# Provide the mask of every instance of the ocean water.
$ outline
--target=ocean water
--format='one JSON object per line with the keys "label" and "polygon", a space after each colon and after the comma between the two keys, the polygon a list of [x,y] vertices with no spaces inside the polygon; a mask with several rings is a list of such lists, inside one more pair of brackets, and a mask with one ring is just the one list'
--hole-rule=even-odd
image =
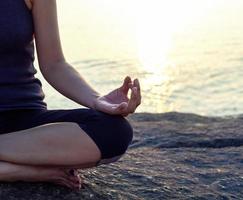
{"label": "ocean water", "polygon": [[[105,94],[121,85],[126,75],[139,79],[142,92],[142,103],[135,112],[150,112],[157,113],[173,111],[193,113],[210,116],[216,116],[235,115],[243,112],[243,2],[239,0],[206,1],[200,0],[188,0],[182,1],[176,0],[168,1],[154,0],[142,2],[135,0],[131,3],[127,0],[110,0],[102,1],[94,0],[86,1],[68,0],[70,1],[60,0],[58,4],[58,16],[61,40],[66,59],[89,83],[94,88],[101,93]],[[49,108],[77,108],[82,106],[63,96],[45,81],[39,71],[37,61],[35,63],[38,72],[37,77],[41,79],[46,97],[45,98]]]}

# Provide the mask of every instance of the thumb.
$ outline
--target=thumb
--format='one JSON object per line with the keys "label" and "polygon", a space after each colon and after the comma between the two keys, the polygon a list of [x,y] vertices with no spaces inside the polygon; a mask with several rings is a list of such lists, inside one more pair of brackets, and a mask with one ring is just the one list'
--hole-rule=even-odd
{"label": "thumb", "polygon": [[125,102],[121,102],[123,103],[118,104],[120,105],[112,106],[113,112],[113,114],[120,114],[124,112],[124,111],[128,106],[129,105]]}
{"label": "thumb", "polygon": [[119,110],[123,110],[123,109],[127,108],[128,104],[126,102],[122,102],[118,107]]}

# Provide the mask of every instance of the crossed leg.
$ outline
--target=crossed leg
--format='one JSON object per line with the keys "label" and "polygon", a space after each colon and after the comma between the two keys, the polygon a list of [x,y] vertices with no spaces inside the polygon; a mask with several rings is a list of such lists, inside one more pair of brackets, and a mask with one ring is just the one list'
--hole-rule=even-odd
{"label": "crossed leg", "polygon": [[[91,109],[81,109],[61,110],[41,110],[35,111],[29,110],[8,112],[3,115],[3,123],[6,123],[7,131],[2,131],[0,135],[0,180],[9,181],[14,180],[31,181],[37,181],[48,180],[57,183],[57,179],[63,184],[72,188],[78,183],[80,187],[81,180],[77,175],[77,169],[89,168],[101,164],[105,164],[116,161],[124,154],[133,137],[133,131],[131,126],[126,119],[121,116],[113,116]],[[75,175],[67,175],[69,169],[74,169]]]}
{"label": "crossed leg", "polygon": [[18,180],[27,181],[49,181],[67,186],[71,188],[80,187],[81,181],[77,175],[72,176],[67,173],[67,170],[73,168],[86,168],[95,166],[101,157],[101,153],[99,149],[90,137],[81,129],[77,123],[73,122],[56,122],[42,125],[27,129],[0,135],[0,181],[14,181]]}

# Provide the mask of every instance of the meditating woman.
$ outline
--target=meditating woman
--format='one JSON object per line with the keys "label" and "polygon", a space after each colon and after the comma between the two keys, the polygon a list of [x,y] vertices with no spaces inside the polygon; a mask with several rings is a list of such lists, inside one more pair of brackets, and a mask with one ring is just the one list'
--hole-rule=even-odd
{"label": "meditating woman", "polygon": [[[80,188],[82,181],[77,174],[77,169],[88,168],[117,161],[126,151],[132,140],[133,134],[132,126],[125,117],[133,112],[141,102],[141,93],[138,79],[132,80],[130,76],[125,76],[121,86],[105,95],[102,95],[93,89],[77,71],[66,61],[62,51],[58,28],[56,0],[1,0],[0,5],[0,132],[0,181],[45,181],[57,183],[72,188]],[[66,97],[85,107],[74,109],[48,109],[44,97],[41,81],[34,76],[37,72],[33,65],[34,59],[34,43],[36,47],[40,71],[49,84]],[[131,94],[128,99],[128,93],[131,89]]]}

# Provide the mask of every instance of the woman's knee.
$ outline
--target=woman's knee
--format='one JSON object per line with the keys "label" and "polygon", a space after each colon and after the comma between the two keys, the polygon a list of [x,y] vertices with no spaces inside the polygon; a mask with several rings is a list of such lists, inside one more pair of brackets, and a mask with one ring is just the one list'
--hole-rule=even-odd
{"label": "woman's knee", "polygon": [[93,140],[95,142],[101,153],[101,159],[106,162],[114,162],[120,158],[126,151],[133,138],[133,129],[131,125],[127,119],[121,115],[112,115],[92,109],[88,111],[90,115],[86,118],[85,123],[80,123],[80,125],[84,130]]}
{"label": "woman's knee", "polygon": [[101,149],[102,154],[102,158],[107,159],[113,158],[118,158],[125,153],[128,147],[132,140],[133,136],[133,129],[131,125],[128,120],[124,117],[120,115],[109,115],[105,114],[101,128],[103,136],[102,138],[104,142],[103,147],[102,151]]}
{"label": "woman's knee", "polygon": [[128,121],[127,119],[122,116],[119,116],[119,117],[110,123],[114,123],[113,132],[116,135],[113,135],[112,140],[113,140],[116,151],[117,152],[115,156],[120,156],[118,155],[124,154],[131,142],[133,137],[133,129],[131,125]]}

